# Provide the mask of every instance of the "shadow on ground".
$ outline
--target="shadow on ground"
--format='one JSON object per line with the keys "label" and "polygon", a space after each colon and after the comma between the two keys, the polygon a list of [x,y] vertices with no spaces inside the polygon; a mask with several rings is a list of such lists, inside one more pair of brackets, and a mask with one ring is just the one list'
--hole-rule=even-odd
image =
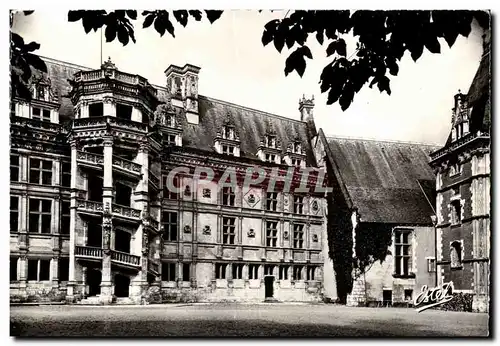
{"label": "shadow on ground", "polygon": [[11,336],[22,337],[369,337],[419,336],[424,337],[447,337],[451,336],[438,331],[423,329],[418,324],[412,325],[404,325],[398,320],[390,320],[384,321],[368,320],[358,323],[354,326],[334,326],[327,324],[316,324],[308,323],[298,324],[271,322],[260,320],[234,321],[230,320],[201,320],[151,321],[111,321],[93,322],[89,321],[81,322],[60,321],[54,322],[31,322],[11,321],[10,330]]}

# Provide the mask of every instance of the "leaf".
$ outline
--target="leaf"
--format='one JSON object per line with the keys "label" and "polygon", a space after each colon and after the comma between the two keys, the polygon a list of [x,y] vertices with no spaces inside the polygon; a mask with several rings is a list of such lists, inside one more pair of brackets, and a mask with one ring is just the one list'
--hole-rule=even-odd
{"label": "leaf", "polygon": [[174,29],[173,25],[170,20],[168,12],[166,12],[164,18],[166,30],[175,38]]}
{"label": "leaf", "polygon": [[437,54],[435,53],[440,53],[440,44],[436,36],[432,35],[432,36],[429,35],[425,41],[425,47],[432,53]]}
{"label": "leaf", "polygon": [[273,35],[270,30],[265,29],[263,33],[261,41],[262,41],[263,46],[265,46],[270,43],[273,39]]}
{"label": "leaf", "polygon": [[190,10],[188,11],[190,15],[194,17],[196,21],[201,21],[202,17],[202,12],[198,10]]}
{"label": "leaf", "polygon": [[[306,67],[306,63],[304,58],[304,54],[308,54],[311,55],[309,48],[305,47],[300,47],[290,54],[290,56],[286,59],[285,66],[285,76],[286,76],[295,69],[301,78],[304,73]],[[309,53],[306,52],[309,51]]]}
{"label": "leaf", "polygon": [[459,34],[458,31],[454,30],[446,30],[444,33],[444,37],[449,47],[451,48],[455,42]]}
{"label": "leaf", "polygon": [[378,87],[380,92],[386,91],[389,96],[391,93],[390,86],[390,81],[388,77],[386,76],[382,76],[378,78]]}
{"label": "leaf", "polygon": [[396,76],[397,76],[398,72],[399,72],[399,68],[398,64],[394,61],[387,60],[387,66],[391,75]]}
{"label": "leaf", "polygon": [[212,24],[222,16],[223,11],[219,10],[205,10],[207,17],[211,24]]}
{"label": "leaf", "polygon": [[275,35],[274,38],[274,45],[277,51],[281,53],[285,43],[285,36],[282,34],[284,33],[279,31],[281,30],[278,30]]}
{"label": "leaf", "polygon": [[346,55],[346,44],[344,40],[343,39],[339,39],[334,41],[329,44],[326,50],[327,56],[331,56],[331,55],[336,53],[340,55],[345,57]]}
{"label": "leaf", "polygon": [[164,23],[162,21],[163,16],[158,16],[154,22],[154,27],[156,31],[161,35],[159,36],[163,36],[166,30]]}
{"label": "leaf", "polygon": [[19,35],[15,33],[11,32],[11,41],[13,42],[14,46],[21,48],[25,46],[23,38]]}
{"label": "leaf", "polygon": [[78,21],[83,18],[83,12],[85,11],[79,10],[74,11],[70,10],[69,12],[68,10],[68,21],[70,22],[74,22]]}
{"label": "leaf", "polygon": [[34,10],[27,10],[22,12],[25,14],[23,15],[27,16],[32,15],[30,14],[34,13]]}
{"label": "leaf", "polygon": [[93,27],[93,22],[92,18],[88,17],[84,17],[82,18],[82,22],[84,29],[85,33],[88,34],[90,32]]}
{"label": "leaf", "polygon": [[341,95],[340,96],[339,101],[338,101],[341,107],[342,111],[344,111],[348,109],[354,97],[354,91],[351,86],[348,83],[344,88]]}
{"label": "leaf", "polygon": [[423,44],[417,44],[411,51],[411,55],[412,59],[416,62],[419,59],[423,52]]}
{"label": "leaf", "polygon": [[311,52],[309,48],[310,47],[304,46],[302,46],[301,49],[302,54],[310,59],[313,59],[312,53]]}
{"label": "leaf", "polygon": [[40,48],[40,44],[35,42],[30,42],[29,44],[25,45],[25,51],[30,52],[37,50]]}
{"label": "leaf", "polygon": [[188,11],[184,10],[177,10],[172,12],[177,21],[185,28],[188,22],[188,18],[189,16]]}
{"label": "leaf", "polygon": [[145,19],[143,23],[143,28],[148,28],[153,22],[156,17],[156,15],[154,14],[149,14]]}
{"label": "leaf", "polygon": [[127,30],[124,26],[118,26],[117,30],[118,36],[118,40],[125,46],[128,44],[129,40],[129,36]]}
{"label": "leaf", "polygon": [[318,30],[316,34],[316,38],[318,42],[319,42],[321,46],[322,45],[324,41],[324,37],[323,30]]}
{"label": "leaf", "polygon": [[105,32],[106,42],[112,42],[116,37],[117,32],[117,28],[116,25],[112,24],[108,24],[106,27]]}
{"label": "leaf", "polygon": [[28,52],[25,56],[26,60],[27,63],[36,69],[42,72],[47,73],[47,67],[45,63],[39,56],[29,53]]}
{"label": "leaf", "polygon": [[135,10],[127,10],[125,11],[128,17],[134,20],[138,19],[137,18],[137,11]]}

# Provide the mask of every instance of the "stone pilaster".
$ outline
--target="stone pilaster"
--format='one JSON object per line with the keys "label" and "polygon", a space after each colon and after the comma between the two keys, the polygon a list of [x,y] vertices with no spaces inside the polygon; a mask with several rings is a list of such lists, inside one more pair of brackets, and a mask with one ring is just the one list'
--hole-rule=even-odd
{"label": "stone pilaster", "polygon": [[76,272],[75,274],[76,268],[75,250],[77,234],[76,235],[77,213],[77,199],[78,195],[77,190],[78,169],[77,162],[77,154],[78,144],[76,140],[70,140],[71,150],[71,177],[70,222],[69,256],[69,278],[67,286],[67,295],[66,299],[71,302],[75,300]]}

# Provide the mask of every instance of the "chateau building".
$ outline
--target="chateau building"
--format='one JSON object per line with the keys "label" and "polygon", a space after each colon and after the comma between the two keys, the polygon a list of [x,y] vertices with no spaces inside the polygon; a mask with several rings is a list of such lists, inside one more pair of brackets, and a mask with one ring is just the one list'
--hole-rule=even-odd
{"label": "chateau building", "polygon": [[[337,296],[340,301],[352,306],[374,305],[379,306],[410,305],[423,286],[433,287],[435,282],[435,230],[432,223],[435,195],[433,171],[428,164],[429,153],[437,148],[423,144],[328,137],[320,130],[315,144],[318,166],[327,170],[328,182],[334,191],[327,195],[328,211],[328,243],[336,280],[336,292],[328,294]],[[368,260],[361,263],[362,271],[353,265],[353,258]]]}
{"label": "chateau building", "polygon": [[455,291],[473,295],[473,311],[489,312],[490,259],[491,243],[490,218],[491,211],[490,200],[490,139],[491,117],[491,70],[490,66],[491,30],[484,37],[484,48],[481,62],[467,94],[459,93],[455,95],[451,121],[452,127],[447,141],[444,146],[431,154],[431,164],[436,174],[437,205],[438,253],[438,282],[453,282]]}
{"label": "chateau building", "polygon": [[[326,257],[325,193],[295,191],[302,179],[294,175],[271,191],[267,189],[268,179],[249,187],[242,183],[242,175],[248,168],[259,167],[268,173],[274,169],[284,173],[290,168],[318,171],[311,143],[318,137],[313,117],[314,99],[302,99],[299,104],[300,122],[198,95],[199,68],[188,64],[182,67],[172,65],[165,70],[165,87],[153,86],[142,76],[121,72],[109,59],[97,71],[44,57],[49,73],[42,74],[35,71],[31,80],[32,100],[11,99],[10,214],[10,300],[63,300],[96,304],[180,301],[261,301],[267,298],[283,301],[314,301],[323,299],[325,277],[324,264]],[[217,182],[204,182],[195,173],[197,167],[211,168],[219,180],[228,168],[237,171],[238,186],[221,188]],[[176,189],[168,189],[170,178]],[[289,192],[285,187],[288,181],[292,187]]]}

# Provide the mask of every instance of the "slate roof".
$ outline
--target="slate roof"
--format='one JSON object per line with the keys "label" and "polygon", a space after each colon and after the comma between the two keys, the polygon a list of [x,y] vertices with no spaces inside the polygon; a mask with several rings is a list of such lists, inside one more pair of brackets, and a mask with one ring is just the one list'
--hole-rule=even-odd
{"label": "slate roof", "polygon": [[[187,123],[186,116],[183,117],[183,146],[203,151],[214,152],[214,139],[220,130],[223,122],[229,113],[234,121],[234,126],[240,137],[240,156],[248,158],[257,159],[257,149],[270,123],[276,132],[277,140],[281,145],[282,151],[286,151],[287,145],[299,137],[307,157],[308,165],[315,166],[314,154],[307,136],[307,127],[306,123],[238,105],[204,96],[199,95],[199,124],[195,125]],[[73,118],[73,107],[70,100],[67,96],[70,90],[68,79],[72,79],[75,72],[82,70],[92,70],[85,67],[72,64],[48,58],[42,57],[46,62],[48,69],[48,75],[51,80],[53,91],[57,93],[61,104],[60,113],[61,122],[67,121]],[[154,86],[158,92],[158,99],[165,102],[169,96],[164,87]]]}
{"label": "slate roof", "polygon": [[429,153],[437,149],[436,146],[422,144],[327,137],[321,131],[320,136],[326,148],[329,161],[333,163],[333,169],[348,205],[352,209],[357,208],[362,222],[388,223],[402,225],[418,224],[425,225],[431,224],[430,216],[434,214],[433,207],[431,206],[435,177],[429,165]]}

